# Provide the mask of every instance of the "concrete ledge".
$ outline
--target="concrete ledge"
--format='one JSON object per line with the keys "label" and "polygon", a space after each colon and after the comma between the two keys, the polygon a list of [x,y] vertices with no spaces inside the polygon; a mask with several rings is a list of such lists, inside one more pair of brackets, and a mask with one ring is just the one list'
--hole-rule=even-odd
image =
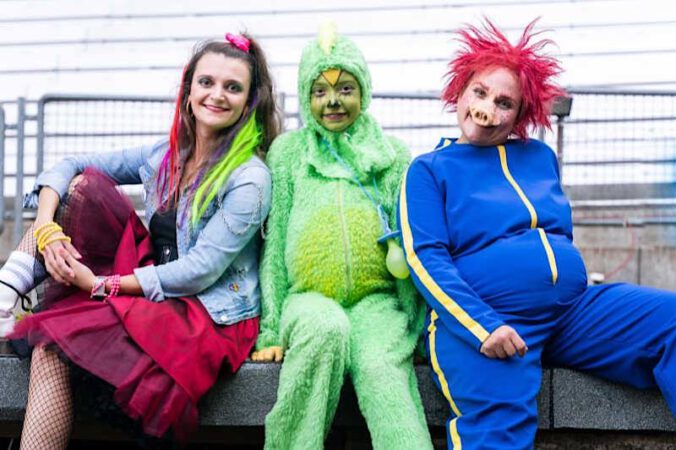
{"label": "concrete ledge", "polygon": [[15,357],[6,357],[0,354],[0,422],[23,420],[27,398],[29,367],[28,361],[22,361]]}
{"label": "concrete ledge", "polygon": [[610,382],[572,370],[557,369],[553,371],[552,382],[553,428],[563,428],[635,431],[643,430],[676,431],[676,422],[659,391],[655,390],[642,391]]}
{"label": "concrete ledge", "polygon": [[[587,429],[633,431],[651,430],[676,432],[676,422],[658,391],[641,391],[612,383],[566,369],[544,370],[541,390],[538,400],[540,429]],[[261,427],[264,423],[264,418],[275,402],[280,365],[269,363],[249,363],[244,364],[236,375],[219,381],[203,400],[200,406],[202,425],[208,427]],[[27,396],[28,374],[28,363],[12,356],[0,357],[0,423],[20,422],[23,418]],[[434,386],[428,367],[416,366],[416,372],[429,426],[434,427],[445,427],[449,409],[447,402]],[[365,427],[364,421],[356,406],[356,398],[350,384],[346,382],[334,425],[338,427]],[[86,411],[81,411],[80,417],[88,417]]]}

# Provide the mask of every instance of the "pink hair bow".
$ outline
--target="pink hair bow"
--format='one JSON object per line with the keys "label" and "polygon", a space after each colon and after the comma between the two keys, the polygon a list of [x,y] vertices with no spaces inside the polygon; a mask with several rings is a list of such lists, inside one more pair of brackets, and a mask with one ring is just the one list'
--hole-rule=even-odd
{"label": "pink hair bow", "polygon": [[225,33],[225,40],[244,52],[249,53],[250,43],[249,39],[241,35],[234,35],[230,33]]}

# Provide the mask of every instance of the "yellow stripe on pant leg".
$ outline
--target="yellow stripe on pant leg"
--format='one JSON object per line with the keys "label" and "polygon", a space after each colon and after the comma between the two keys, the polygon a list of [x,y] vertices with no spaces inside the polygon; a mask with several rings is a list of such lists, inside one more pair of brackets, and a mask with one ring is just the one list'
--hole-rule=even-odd
{"label": "yellow stripe on pant leg", "polygon": [[453,450],[462,450],[462,445],[459,434],[457,428],[457,422],[458,416],[450,421],[449,427],[451,436],[451,440],[453,444]]}
{"label": "yellow stripe on pant leg", "polygon": [[451,396],[448,384],[444,374],[440,367],[436,352],[436,321],[438,318],[438,314],[432,309],[430,324],[428,328],[429,334],[430,357],[432,368],[438,379],[442,389],[443,394],[449,403],[452,410],[456,417],[449,423],[449,432],[454,446],[454,450],[460,450],[462,447],[461,441],[457,430],[456,419],[462,415]]}

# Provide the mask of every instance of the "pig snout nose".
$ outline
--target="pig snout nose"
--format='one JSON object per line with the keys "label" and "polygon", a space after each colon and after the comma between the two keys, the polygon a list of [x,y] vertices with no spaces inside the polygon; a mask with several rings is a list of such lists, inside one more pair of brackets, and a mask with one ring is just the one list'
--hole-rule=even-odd
{"label": "pig snout nose", "polygon": [[491,111],[487,111],[482,108],[475,107],[470,109],[470,114],[472,118],[475,123],[481,126],[494,126],[499,125],[499,119]]}

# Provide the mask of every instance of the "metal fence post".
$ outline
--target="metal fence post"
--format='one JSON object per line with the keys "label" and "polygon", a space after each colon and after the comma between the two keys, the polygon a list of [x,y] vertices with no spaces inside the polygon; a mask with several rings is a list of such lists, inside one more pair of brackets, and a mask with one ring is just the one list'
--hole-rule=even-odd
{"label": "metal fence post", "polygon": [[0,235],[4,231],[5,211],[4,186],[5,156],[5,132],[6,128],[5,123],[5,116],[4,109],[0,106],[0,163],[2,166],[0,169]]}
{"label": "metal fence post", "polygon": [[559,173],[561,178],[561,184],[564,184],[563,176],[563,172],[564,154],[563,156],[564,148],[564,141],[563,137],[564,131],[564,124],[565,116],[559,115],[557,118],[557,129],[556,150],[556,154],[558,162],[559,169]]}
{"label": "metal fence post", "polygon": [[37,125],[36,148],[36,155],[37,159],[36,170],[36,174],[40,174],[44,168],[44,136],[45,138],[44,129],[44,114],[45,98],[44,96],[38,101],[37,118]]}
{"label": "metal fence post", "polygon": [[17,114],[16,131],[17,147],[16,182],[16,186],[14,202],[14,243],[16,246],[20,242],[23,232],[23,191],[24,169],[24,158],[26,101],[22,96],[17,101]]}
{"label": "metal fence post", "polygon": [[282,92],[278,94],[278,99],[280,107],[282,124],[282,128],[281,132],[283,132],[287,130],[287,122],[286,99],[286,94]]}

